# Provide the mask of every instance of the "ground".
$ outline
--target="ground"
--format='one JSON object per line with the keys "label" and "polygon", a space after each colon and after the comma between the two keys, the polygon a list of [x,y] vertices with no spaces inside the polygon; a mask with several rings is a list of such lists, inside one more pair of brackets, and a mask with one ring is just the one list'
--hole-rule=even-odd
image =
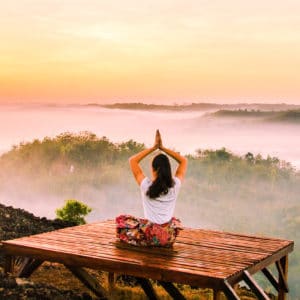
{"label": "ground", "polygon": [[[29,279],[16,278],[10,274],[4,274],[3,268],[5,263],[0,251],[0,299],[15,300],[23,299],[38,300],[90,300],[98,298],[92,293],[61,264],[55,263],[45,262],[31,275]],[[6,206],[0,204],[0,241],[17,238],[23,236],[49,231],[65,227],[75,225],[59,220],[49,220],[45,218],[39,218],[24,210]],[[111,293],[113,299],[135,299],[143,300],[147,298],[140,287],[136,283],[133,277],[118,276],[114,290]],[[212,292],[208,289],[195,289],[188,286],[178,285],[181,292],[189,299],[205,300],[212,299]],[[108,291],[107,273],[93,270],[87,270],[95,276]],[[161,299],[167,300],[172,298],[161,287],[154,284],[156,290]],[[243,300],[255,299],[247,289],[241,288],[238,292]]]}

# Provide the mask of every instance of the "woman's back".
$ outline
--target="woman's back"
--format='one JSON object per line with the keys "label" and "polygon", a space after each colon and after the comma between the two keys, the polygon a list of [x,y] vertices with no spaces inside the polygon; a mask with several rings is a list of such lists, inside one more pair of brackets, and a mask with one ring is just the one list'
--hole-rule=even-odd
{"label": "woman's back", "polygon": [[173,187],[169,188],[167,194],[163,194],[158,197],[153,199],[147,196],[147,192],[152,183],[152,181],[146,176],[141,183],[140,187],[142,200],[143,204],[144,213],[144,217],[153,223],[162,224],[169,222],[172,217],[173,217],[177,198],[180,189],[181,183],[180,179],[176,177],[173,178],[174,182]]}
{"label": "woman's back", "polygon": [[[134,155],[129,160],[130,166],[135,179],[140,187],[144,211],[144,218],[139,218],[129,215],[121,215],[116,218],[117,228],[117,236],[119,240],[133,245],[150,246],[163,246],[168,247],[172,246],[178,233],[182,229],[180,221],[173,216],[176,202],[182,179],[184,178],[187,166],[187,159],[174,151],[167,148],[163,147],[159,131],[157,131],[154,146],[150,148],[145,149]],[[168,157],[164,154],[158,154],[152,161],[152,179],[145,176],[139,162],[144,158],[156,150],[163,151],[177,161],[179,165],[176,170],[174,178],[172,176],[171,167]]]}

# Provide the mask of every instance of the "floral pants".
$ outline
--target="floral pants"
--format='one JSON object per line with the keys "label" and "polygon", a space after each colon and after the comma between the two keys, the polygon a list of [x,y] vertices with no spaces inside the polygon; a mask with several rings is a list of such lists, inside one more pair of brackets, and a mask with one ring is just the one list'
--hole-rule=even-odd
{"label": "floral pants", "polygon": [[159,224],[153,223],[146,219],[139,218],[128,215],[121,215],[116,218],[116,234],[118,239],[123,242],[137,246],[154,246],[171,247],[175,241],[176,238],[182,228],[180,220],[173,217],[169,222],[163,224]]}

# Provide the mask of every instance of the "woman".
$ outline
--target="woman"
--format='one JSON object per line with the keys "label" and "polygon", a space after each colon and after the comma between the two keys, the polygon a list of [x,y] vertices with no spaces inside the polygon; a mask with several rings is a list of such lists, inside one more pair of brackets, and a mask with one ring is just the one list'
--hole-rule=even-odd
{"label": "woman", "polygon": [[[129,215],[122,215],[116,218],[117,228],[117,236],[120,240],[134,245],[153,246],[172,246],[181,228],[180,221],[173,217],[176,201],[183,178],[184,178],[187,167],[187,159],[179,154],[163,146],[159,131],[157,129],[154,146],[144,150],[130,157],[129,161],[132,172],[137,182],[140,187],[143,204],[145,219],[136,218]],[[159,148],[178,162],[178,166],[174,177],[172,177],[170,162],[167,156],[161,153],[154,157],[152,164],[152,179],[145,176],[142,169],[139,164],[141,160]]]}

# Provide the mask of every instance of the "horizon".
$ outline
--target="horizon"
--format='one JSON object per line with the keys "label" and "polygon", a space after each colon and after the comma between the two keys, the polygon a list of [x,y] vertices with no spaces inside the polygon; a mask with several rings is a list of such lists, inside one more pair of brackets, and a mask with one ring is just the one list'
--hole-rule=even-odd
{"label": "horizon", "polygon": [[210,101],[212,102],[206,101],[196,101],[190,102],[186,101],[178,102],[165,102],[161,103],[157,102],[135,101],[131,101],[101,102],[103,103],[97,102],[67,102],[63,103],[58,101],[56,102],[31,101],[25,102],[18,101],[10,102],[1,102],[0,100],[0,105],[20,105],[24,106],[28,105],[57,106],[93,106],[93,105],[97,106],[124,105],[141,105],[174,107],[177,106],[181,107],[193,105],[208,105],[231,106],[239,106],[237,105],[245,106],[249,105],[249,106],[253,105],[280,106],[280,105],[285,106],[300,106],[300,100],[298,103],[294,102],[293,103],[287,102],[280,102],[282,101],[274,102],[255,102],[257,101],[249,102],[224,102]]}
{"label": "horizon", "polygon": [[235,0],[213,2],[190,0],[184,3],[180,0],[170,1],[144,1],[130,0],[125,3],[114,1],[76,0],[71,3],[66,0],[27,0],[21,1],[13,0],[2,3],[0,18],[5,26],[1,26],[0,33],[5,42],[0,45],[1,56],[0,61],[0,103],[38,103],[83,104],[96,102],[102,104],[132,102],[139,102],[155,104],[181,104],[195,102],[218,103],[275,103],[300,104],[299,74],[300,66],[300,32],[294,29],[300,27],[300,2],[293,0],[278,2],[267,0],[262,3],[257,0],[248,3]]}

